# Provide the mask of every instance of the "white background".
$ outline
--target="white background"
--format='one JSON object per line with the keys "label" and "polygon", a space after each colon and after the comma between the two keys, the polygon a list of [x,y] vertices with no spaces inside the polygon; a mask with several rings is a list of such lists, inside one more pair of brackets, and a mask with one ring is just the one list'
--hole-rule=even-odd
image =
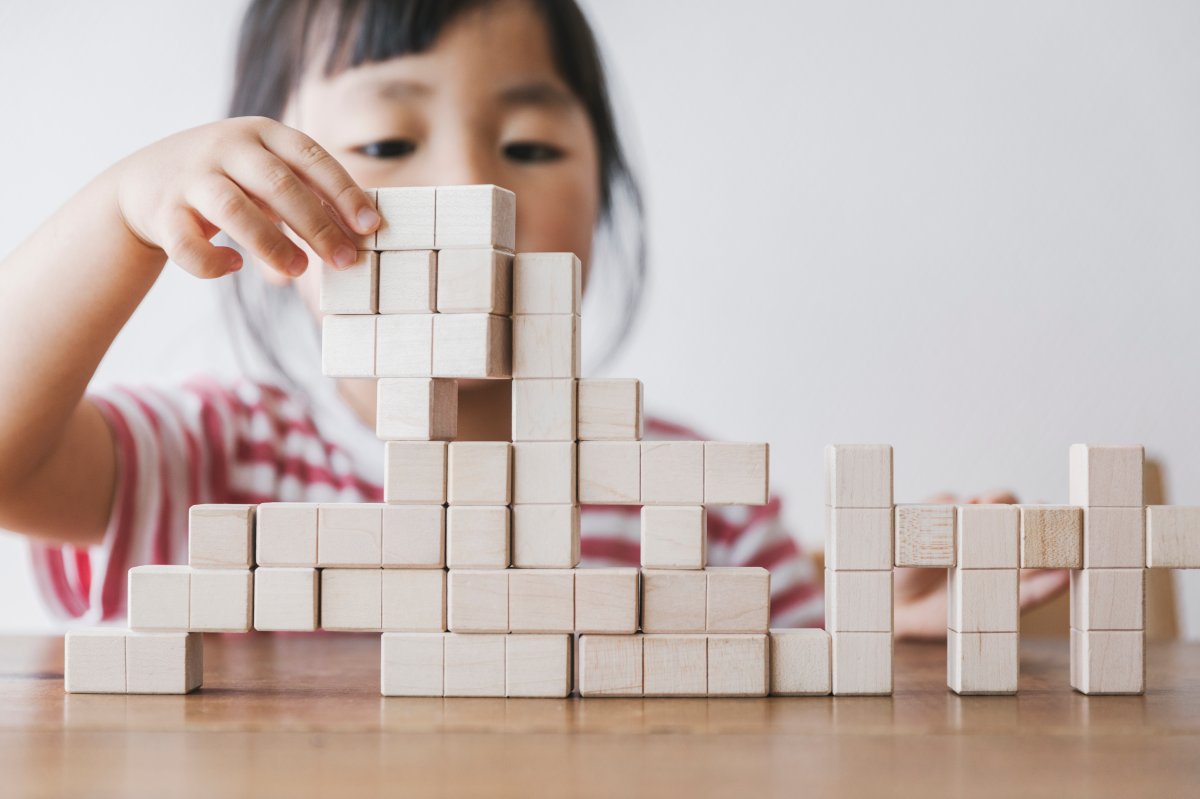
{"label": "white background", "polygon": [[[772,480],[801,539],[818,546],[821,538],[821,446],[830,441],[886,441],[896,446],[896,500],[915,501],[932,492],[1008,488],[1029,501],[1066,501],[1067,446],[1074,441],[1141,443],[1164,465],[1169,502],[1200,504],[1200,320],[1196,313],[1200,284],[1200,5],[1188,2],[1080,2],[739,3],[594,0],[586,5],[606,50],[626,130],[647,190],[652,275],[643,316],[612,373],[643,378],[649,406],[715,437],[772,441]],[[7,252],[86,179],[140,145],[223,113],[241,0],[176,3],[141,0],[115,3],[56,2],[0,5],[0,252]],[[231,359],[213,323],[213,288],[171,272],[158,285],[101,368],[103,380],[129,380],[228,367]],[[0,629],[47,629],[19,538],[0,535]],[[1200,637],[1200,580],[1181,572],[1185,627]]]}

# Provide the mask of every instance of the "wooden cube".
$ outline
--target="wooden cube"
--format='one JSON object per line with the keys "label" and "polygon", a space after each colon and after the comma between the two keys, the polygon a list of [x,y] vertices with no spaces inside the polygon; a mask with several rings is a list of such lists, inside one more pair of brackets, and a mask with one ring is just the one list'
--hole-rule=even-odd
{"label": "wooden cube", "polygon": [[704,441],[656,441],[641,443],[641,494],[643,504],[692,505],[704,504]]}
{"label": "wooden cube", "polygon": [[255,537],[256,553],[255,560],[258,566],[280,566],[311,567],[317,564],[318,505],[314,503],[264,503],[258,506],[255,516]]}
{"label": "wooden cube", "polygon": [[444,695],[455,697],[479,696],[504,697],[506,687],[506,635],[467,635],[447,634],[444,639]]}
{"label": "wooden cube", "polygon": [[436,249],[443,250],[453,248],[496,248],[512,252],[515,245],[516,197],[511,191],[492,185],[474,185],[470,186],[438,186],[436,201]]}
{"label": "wooden cube", "polygon": [[1145,570],[1141,568],[1122,568],[1118,569],[1094,569],[1072,570],[1070,576],[1070,599],[1071,627],[1080,631],[1103,630],[1143,630],[1145,626]]}
{"label": "wooden cube", "polygon": [[322,374],[329,377],[370,378],[375,376],[376,315],[326,315],[322,321]]}
{"label": "wooden cube", "polygon": [[706,563],[707,547],[707,509],[702,506],[644,506],[641,511],[641,564],[643,568],[684,569],[703,569]]}
{"label": "wooden cube", "polygon": [[436,193],[434,187],[388,187],[377,189],[377,205],[382,221],[375,235],[375,250],[428,250],[436,248],[435,221]]}
{"label": "wooden cube", "polygon": [[947,632],[948,658],[947,683],[949,688],[960,695],[982,694],[1005,695],[1018,693],[1019,645],[1018,632],[959,632],[952,629]]}
{"label": "wooden cube", "polygon": [[1141,694],[1145,692],[1145,650],[1144,631],[1083,631],[1071,629],[1071,684],[1074,689],[1085,694]]}
{"label": "wooden cube", "polygon": [[409,632],[443,632],[446,628],[446,572],[440,569],[383,569],[381,573],[382,629]]}
{"label": "wooden cube", "polygon": [[383,568],[440,569],[445,565],[445,508],[440,505],[385,505],[382,509],[382,564]]}
{"label": "wooden cube", "polygon": [[512,505],[511,553],[513,566],[519,568],[574,568],[580,561],[580,510],[578,505],[559,504],[555,505]]}
{"label": "wooden cube", "polygon": [[193,505],[189,512],[189,564],[194,568],[249,568],[254,565],[254,530],[255,506],[246,504],[225,505]]}
{"label": "wooden cube", "polygon": [[888,445],[852,445],[830,445],[825,448],[826,505],[837,508],[891,508],[893,504],[893,460],[892,447]]}
{"label": "wooden cube", "polygon": [[770,681],[769,658],[769,642],[766,634],[750,635],[720,634],[708,636],[708,695],[746,697],[768,695]]}
{"label": "wooden cube", "polygon": [[456,380],[421,378],[392,378],[378,380],[376,434],[382,440],[450,440],[457,436],[458,388]]}
{"label": "wooden cube", "polygon": [[960,569],[1016,569],[1019,564],[1019,514],[1015,505],[967,505],[958,507],[956,511],[956,562]]}
{"label": "wooden cube", "polygon": [[765,505],[769,496],[769,449],[766,443],[709,442],[704,443],[704,501],[706,505]]}
{"label": "wooden cube", "polygon": [[130,630],[157,631],[188,631],[190,622],[190,580],[191,570],[188,566],[165,565],[145,565],[131,568],[128,572],[128,617]]}
{"label": "wooden cube", "polygon": [[536,697],[559,698],[570,696],[572,688],[572,636],[559,634],[508,635],[505,642],[506,686],[505,694],[509,697]]}
{"label": "wooden cube", "polygon": [[254,629],[261,631],[311,631],[318,629],[319,595],[318,571],[313,568],[257,568],[254,577]]}
{"label": "wooden cube", "polygon": [[518,379],[513,381],[512,394],[512,441],[574,441],[576,437],[576,381],[571,379]]}
{"label": "wooden cube", "polygon": [[572,504],[576,502],[576,445],[571,442],[517,442],[512,445],[513,459],[513,504]]}
{"label": "wooden cube", "polygon": [[512,491],[511,445],[507,442],[459,442],[449,443],[449,469],[448,500],[451,505],[507,505],[511,501]]}
{"label": "wooden cube", "polygon": [[840,572],[827,569],[825,573],[825,628],[830,632],[884,632],[893,630],[893,571],[852,571]]}
{"label": "wooden cube", "polygon": [[439,254],[437,288],[437,309],[439,313],[482,313],[506,316],[511,314],[512,300],[512,272],[513,254],[495,249],[481,248],[477,249],[448,249]]}
{"label": "wooden cube", "polygon": [[705,572],[707,578],[706,627],[707,632],[734,633],[754,633],[767,632],[770,612],[770,574],[766,569],[758,567],[708,567]]}
{"label": "wooden cube", "polygon": [[1170,506],[1148,506],[1146,510],[1146,544],[1147,566],[1154,568],[1200,568],[1200,507]]}
{"label": "wooden cube", "polygon": [[131,694],[185,694],[201,686],[203,679],[203,640],[200,634],[181,632],[163,632],[155,633],[129,632],[125,639],[126,691]]}
{"label": "wooden cube", "polygon": [[965,633],[1019,632],[1018,569],[955,569],[948,572],[948,629]]}
{"label": "wooden cube", "polygon": [[371,568],[380,566],[382,561],[382,505],[363,503],[331,503],[320,505],[318,512],[318,565],[322,567],[330,566]]}
{"label": "wooden cube", "polygon": [[581,374],[580,317],[572,314],[552,314],[548,315],[517,315],[512,318],[512,377],[517,378],[576,378]]}
{"label": "wooden cube", "polygon": [[531,314],[580,314],[582,299],[582,271],[580,259],[572,253],[518,253],[515,257],[513,268],[513,313],[518,315]]}
{"label": "wooden cube", "polygon": [[512,376],[512,321],[507,317],[485,314],[437,314],[434,318],[434,338],[433,361],[434,374],[439,377],[485,378],[506,378]]}
{"label": "wooden cube", "polygon": [[648,697],[687,696],[706,696],[708,689],[707,681],[708,665],[707,660],[708,638],[702,634],[691,634],[675,635],[642,635],[643,651],[643,694]]}
{"label": "wooden cube", "polygon": [[376,314],[378,307],[378,253],[359,250],[357,262],[344,269],[337,269],[323,262],[320,266],[320,311],[329,314]]}
{"label": "wooden cube", "polygon": [[477,570],[453,569],[447,573],[448,626],[451,631],[464,633],[507,632],[509,628],[508,611],[508,597],[509,571],[494,569]]}
{"label": "wooden cube", "polygon": [[577,642],[577,687],[581,697],[620,696],[641,696],[643,688],[643,637],[638,635],[581,635]]}
{"label": "wooden cube", "polygon": [[378,310],[380,314],[432,314],[436,309],[437,255],[435,250],[385,251],[379,254]]}
{"label": "wooden cube", "polygon": [[509,572],[509,630],[514,633],[567,633],[574,631],[574,571],[570,569],[515,569]]}
{"label": "wooden cube", "polygon": [[643,569],[641,573],[641,629],[647,633],[679,633],[702,632],[706,631],[708,578],[703,570],[675,570]]}
{"label": "wooden cube", "polygon": [[1146,513],[1143,508],[1124,508],[1091,507],[1083,509],[1083,568],[1141,568],[1147,564],[1145,536]]}
{"label": "wooden cube", "polygon": [[578,446],[578,482],[579,502],[587,504],[641,504],[641,444],[637,441],[581,441]]}
{"label": "wooden cube", "polygon": [[449,569],[474,568],[486,568],[501,569],[507,568],[510,562],[509,538],[510,532],[509,508],[505,505],[495,506],[451,506],[447,509],[446,540],[446,561]]}
{"label": "wooden cube", "polygon": [[826,565],[831,569],[842,571],[858,570],[863,571],[891,570],[894,562],[893,543],[893,513],[891,508],[833,508],[826,505]]}
{"label": "wooden cube", "polygon": [[252,627],[253,595],[253,572],[247,569],[197,569],[190,575],[189,630],[197,632],[248,632]]}
{"label": "wooden cube", "polygon": [[377,631],[382,629],[382,569],[351,569],[327,568],[321,570],[320,620],[322,629],[346,631]]}
{"label": "wooden cube", "polygon": [[65,635],[64,680],[64,690],[68,693],[97,693],[122,694],[126,692],[126,639],[128,632],[122,628],[102,628],[70,630]]}
{"label": "wooden cube", "polygon": [[639,596],[638,572],[636,568],[613,567],[598,569],[576,569],[574,578],[575,590],[575,630],[580,633],[636,633],[639,622]]}
{"label": "wooden cube", "polygon": [[935,505],[898,505],[895,509],[895,566],[952,568],[956,564],[955,541],[955,507],[951,505]]}
{"label": "wooden cube", "polygon": [[444,651],[445,634],[439,633],[384,633],[381,637],[381,694],[385,696],[432,696],[439,697],[443,695]]}
{"label": "wooden cube", "polygon": [[770,694],[785,696],[822,696],[831,693],[831,662],[829,633],[822,629],[773,629],[769,630],[770,650]]}
{"label": "wooden cube", "polygon": [[584,441],[636,441],[642,438],[644,426],[643,415],[643,394],[641,381],[634,379],[581,379],[579,383],[579,440]]}
{"label": "wooden cube", "polygon": [[892,632],[841,632],[831,634],[832,695],[887,695],[892,693]]}
{"label": "wooden cube", "polygon": [[391,504],[444,504],[447,497],[447,443],[440,441],[406,441],[402,442],[387,442],[385,449],[385,473],[384,494],[385,502]]}
{"label": "wooden cube", "polygon": [[1077,569],[1082,567],[1082,508],[1067,506],[1047,506],[1019,505],[1021,524],[1021,568],[1070,568]]}
{"label": "wooden cube", "polygon": [[1091,446],[1084,444],[1077,444],[1070,447],[1070,466],[1069,501],[1071,505],[1094,507],[1142,507],[1144,503],[1143,481],[1144,459],[1144,450],[1142,446]]}
{"label": "wooden cube", "polygon": [[376,376],[390,378],[430,378],[433,374],[433,314],[401,314],[379,317],[376,324]]}

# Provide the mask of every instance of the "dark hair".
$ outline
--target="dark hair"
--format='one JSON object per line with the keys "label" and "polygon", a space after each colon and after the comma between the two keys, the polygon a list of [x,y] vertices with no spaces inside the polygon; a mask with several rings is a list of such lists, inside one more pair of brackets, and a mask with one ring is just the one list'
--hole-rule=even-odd
{"label": "dark hair", "polygon": [[[488,5],[493,0],[253,0],[246,11],[240,33],[229,115],[281,118],[312,58],[324,54],[324,71],[328,76],[356,66],[429,50],[448,23],[467,10]],[[599,48],[588,23],[574,0],[526,0],[545,24],[557,71],[586,109],[597,142],[601,190],[597,248],[612,248],[603,267],[591,269],[592,283],[608,284],[620,307],[600,362],[613,355],[627,336],[636,315],[645,281],[645,248],[640,191],[617,132]],[[294,312],[299,299],[293,289],[269,287],[249,268],[227,282],[234,294],[233,308],[254,349],[279,380],[295,385],[300,381],[282,357],[284,348],[276,336],[281,317]],[[288,347],[294,346],[295,338],[288,336]]]}

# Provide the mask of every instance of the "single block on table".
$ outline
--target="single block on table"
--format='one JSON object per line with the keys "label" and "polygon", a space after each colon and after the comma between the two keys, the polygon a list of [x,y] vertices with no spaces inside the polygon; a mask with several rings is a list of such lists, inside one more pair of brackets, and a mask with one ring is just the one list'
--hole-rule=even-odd
{"label": "single block on table", "polygon": [[773,629],[769,630],[770,648],[770,694],[785,696],[822,696],[831,693],[831,662],[829,633],[822,629],[811,628],[807,629]]}
{"label": "single block on table", "polygon": [[511,555],[513,566],[517,568],[574,568],[580,561],[580,510],[578,505],[568,504],[550,505],[512,505]]}
{"label": "single block on table", "polygon": [[643,695],[648,697],[687,696],[697,697],[706,695],[708,691],[708,663],[707,659],[708,639],[704,634],[665,634],[661,635],[643,635]]}
{"label": "single block on table", "polygon": [[769,660],[769,642],[766,634],[739,635],[735,634],[709,634],[708,638],[708,696],[764,696],[768,694],[770,681]]}
{"label": "single block on table", "polygon": [[509,570],[496,569],[452,569],[447,574],[448,627],[452,632],[469,633],[507,633],[509,628],[508,605]]}
{"label": "single block on table", "polygon": [[243,504],[223,505],[193,505],[189,512],[189,565],[195,568],[249,568],[254,565],[254,541],[255,505]]}
{"label": "single block on table", "polygon": [[1072,570],[1070,574],[1070,599],[1071,627],[1081,631],[1104,630],[1143,630],[1145,626],[1145,570],[1141,568],[1122,568],[1118,569],[1092,569]]}
{"label": "single block on table", "polygon": [[512,445],[513,461],[513,504],[572,504],[576,502],[576,485],[577,475],[576,445],[572,442],[517,442]]}
{"label": "single block on table", "polygon": [[964,633],[1019,632],[1019,619],[1018,570],[1014,568],[1008,569],[955,569],[948,570],[948,629]]}
{"label": "single block on table", "polygon": [[506,378],[512,376],[512,322],[508,317],[486,314],[436,314],[434,318],[433,373],[439,377],[470,378]]}
{"label": "single block on table", "polygon": [[376,376],[383,378],[430,378],[433,374],[433,314],[403,314],[399,315],[381,316],[376,320]]}
{"label": "single block on table", "polygon": [[513,257],[511,253],[489,248],[443,250],[439,255],[437,283],[437,309],[439,313],[482,313],[506,316],[512,313],[512,269]]}
{"label": "single block on table", "polygon": [[320,603],[318,571],[314,568],[257,568],[254,577],[254,629],[261,631],[312,631],[318,629]]}
{"label": "single block on table", "polygon": [[582,633],[636,633],[639,622],[639,577],[637,569],[616,567],[597,569],[575,569],[575,631]]}
{"label": "single block on table", "polygon": [[1018,632],[960,632],[952,629],[947,631],[947,684],[950,689],[961,695],[980,694],[1006,695],[1016,693],[1018,686],[1019,656]]}
{"label": "single block on table", "polygon": [[837,632],[831,633],[832,695],[886,695],[892,693],[892,632]]}
{"label": "single block on table", "polygon": [[199,687],[203,680],[203,638],[199,633],[176,632],[129,632],[126,638],[126,691],[131,694],[185,694]]}
{"label": "single block on table", "polygon": [[581,697],[620,696],[641,696],[643,688],[643,637],[639,635],[580,635],[577,641],[577,687]]}
{"label": "single block on table", "polygon": [[440,569],[383,569],[381,573],[382,629],[409,632],[443,632],[446,628],[446,572]]}
{"label": "single block on table", "polygon": [[320,311],[329,314],[376,314],[378,307],[378,256],[376,252],[359,250],[356,262],[343,270],[324,263],[320,264]]}
{"label": "single block on table", "polygon": [[382,561],[382,505],[370,503],[322,503],[318,510],[318,565],[324,567],[329,566],[371,568],[380,566]]}
{"label": "single block on table", "polygon": [[258,566],[278,567],[282,566],[311,567],[317,564],[318,503],[280,503],[261,503],[256,511],[255,530],[256,562]]}
{"label": "single block on table", "polygon": [[830,445],[825,448],[826,505],[835,508],[891,508],[893,504],[893,460],[892,447],[888,445],[851,444],[847,445]]}
{"label": "single block on table", "polygon": [[190,579],[192,570],[189,566],[166,565],[145,565],[128,569],[128,617],[130,629],[152,631],[188,631],[190,622]]}
{"label": "single block on table", "polygon": [[433,314],[436,309],[437,253],[432,250],[415,250],[411,251],[391,251],[379,253],[378,310],[380,314]]}
{"label": "single block on table", "polygon": [[825,628],[830,632],[890,632],[893,628],[893,571],[835,571],[827,569],[825,573]]}
{"label": "single block on table", "polygon": [[382,564],[383,568],[440,569],[445,565],[445,529],[446,509],[440,504],[424,505],[385,505],[382,509]]}
{"label": "single block on table", "polygon": [[381,637],[381,694],[385,696],[443,696],[444,648],[445,635],[441,633],[384,633]]}
{"label": "single block on table", "polygon": [[574,441],[576,437],[576,381],[571,379],[515,379],[512,388],[512,437],[514,441]]}
{"label": "single block on table", "polygon": [[578,315],[581,311],[582,289],[582,271],[580,259],[572,253],[517,253],[513,266],[513,313],[521,315],[528,314],[569,314]]}
{"label": "single block on table", "polygon": [[716,442],[704,442],[704,504],[709,505],[765,505],[769,496],[769,446],[764,443]]}
{"label": "single block on table", "polygon": [[248,632],[252,627],[253,603],[253,572],[248,569],[196,569],[190,575],[190,616],[189,629],[194,632],[218,632],[241,633]]}
{"label": "single block on table", "polygon": [[641,444],[637,441],[581,441],[578,446],[578,482],[579,502],[586,504],[641,504]]}
{"label": "single block on table", "polygon": [[460,697],[473,696],[500,697],[505,696],[506,664],[505,655],[507,635],[492,634],[461,635],[450,633],[444,637],[444,695]]}
{"label": "single block on table", "polygon": [[385,472],[384,495],[387,504],[416,504],[425,505],[446,503],[447,494],[447,443],[442,441],[388,441],[385,448]]}
{"label": "single block on table", "polygon": [[834,508],[826,506],[826,564],[828,568],[839,571],[875,571],[892,569],[894,561],[893,544],[893,513],[891,508]]}
{"label": "single block on table", "polygon": [[1145,692],[1145,650],[1144,631],[1081,631],[1073,628],[1070,633],[1071,659],[1071,684],[1074,689],[1085,694],[1141,694]]}
{"label": "single block on table", "polygon": [[641,564],[643,568],[686,569],[703,569],[706,563],[707,547],[707,509],[703,506],[657,506],[645,505],[641,511]]}
{"label": "single block on table", "polygon": [[951,505],[934,505],[899,505],[895,507],[895,565],[919,567],[952,567],[956,565],[955,548],[955,507]]}
{"label": "single block on table", "polygon": [[956,507],[956,563],[960,569],[1016,569],[1019,565],[1019,513],[1017,507],[1012,505],[968,505]]}
{"label": "single block on table", "polygon": [[377,386],[377,409],[376,434],[382,440],[448,440],[457,437],[458,389],[457,380],[424,378],[389,378],[379,380]]}
{"label": "single block on table", "polygon": [[1072,505],[1092,507],[1142,507],[1144,503],[1143,481],[1144,459],[1144,448],[1140,446],[1092,446],[1084,444],[1077,444],[1070,447],[1070,463],[1069,500]]}
{"label": "single block on table", "polygon": [[435,223],[436,191],[434,187],[388,187],[377,189],[376,203],[382,221],[375,234],[374,250],[430,250],[435,248]]}
{"label": "single block on table", "polygon": [[578,381],[579,435],[580,441],[636,441],[642,438],[644,426],[642,383],[636,379],[582,379]]}
{"label": "single block on table", "polygon": [[446,545],[446,558],[448,569],[473,568],[483,569],[487,568],[500,569],[508,568],[510,561],[510,512],[508,506],[450,506],[447,510]]}
{"label": "single block on table", "polygon": [[641,629],[647,633],[681,633],[702,632],[706,631],[708,578],[704,570],[691,570],[643,569],[641,573],[641,604],[642,608]]}
{"label": "single block on table", "polygon": [[580,317],[572,314],[551,314],[547,315],[517,315],[512,318],[512,377],[517,378],[576,378],[581,374]]}
{"label": "single block on table", "polygon": [[512,496],[512,468],[511,445],[507,442],[471,442],[458,441],[449,443],[448,478],[448,502],[452,505],[508,505]]}
{"label": "single block on table", "polygon": [[1068,568],[1077,569],[1082,567],[1082,542],[1083,514],[1081,508],[1069,506],[1019,505],[1021,524],[1021,568]]}
{"label": "single block on table", "polygon": [[732,633],[755,633],[767,631],[770,612],[770,573],[762,567],[710,567],[705,570],[707,580],[706,599],[706,628],[707,632]]}
{"label": "single block on table", "polygon": [[641,495],[643,504],[690,505],[704,504],[704,441],[654,441],[641,443]]}
{"label": "single block on table", "polygon": [[1146,511],[1146,544],[1147,566],[1154,568],[1200,568],[1200,507],[1170,506],[1147,506]]}
{"label": "single block on table", "polygon": [[376,332],[376,315],[326,315],[322,322],[322,374],[329,377],[370,378],[375,376]]}
{"label": "single block on table", "polygon": [[65,638],[64,677],[64,690],[68,693],[98,693],[121,694],[126,693],[126,644],[127,630],[116,628],[96,628],[67,631]]}
{"label": "single block on table", "polygon": [[320,609],[321,629],[343,631],[377,631],[382,629],[382,569],[325,568],[321,570]]}
{"label": "single block on table", "polygon": [[574,631],[574,569],[515,569],[509,572],[509,628],[512,633],[568,633]]}
{"label": "single block on table", "polygon": [[1083,568],[1141,568],[1147,564],[1145,531],[1146,515],[1142,507],[1125,508],[1089,507],[1083,509]]}
{"label": "single block on table", "polygon": [[514,192],[492,185],[473,185],[469,186],[438,186],[436,198],[436,249],[443,250],[454,248],[496,248],[512,252],[515,247],[516,200]]}
{"label": "single block on table", "polygon": [[505,692],[508,697],[540,697],[557,698],[569,696],[572,689],[572,636],[560,634],[526,634],[507,636],[505,658],[506,667]]}

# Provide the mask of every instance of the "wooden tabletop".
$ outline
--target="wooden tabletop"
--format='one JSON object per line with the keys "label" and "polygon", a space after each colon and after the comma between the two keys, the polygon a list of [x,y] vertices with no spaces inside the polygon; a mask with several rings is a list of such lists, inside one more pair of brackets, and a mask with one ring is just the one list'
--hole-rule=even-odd
{"label": "wooden tabletop", "polygon": [[206,636],[205,688],[189,696],[64,695],[62,685],[62,641],[52,637],[0,637],[0,794],[7,796],[172,796],[301,795],[510,796],[870,796],[1071,797],[1194,796],[1200,773],[1200,644],[1151,644],[1146,697],[1086,697],[1069,690],[1066,640],[1023,640],[1021,692],[1017,697],[958,697],[946,690],[944,645],[898,645],[894,698],[656,699],[522,700],[380,698],[377,635],[292,635]]}

